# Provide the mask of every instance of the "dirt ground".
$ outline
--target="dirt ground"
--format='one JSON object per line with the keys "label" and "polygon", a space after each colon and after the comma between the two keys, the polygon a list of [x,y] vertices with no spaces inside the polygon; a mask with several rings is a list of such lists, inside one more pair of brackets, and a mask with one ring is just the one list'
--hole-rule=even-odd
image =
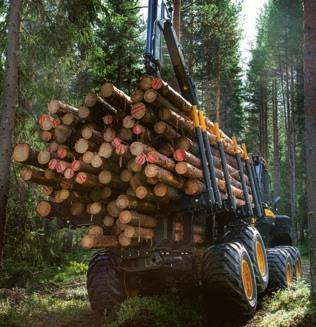
{"label": "dirt ground", "polygon": [[[42,324],[36,324],[33,326],[51,326],[51,322],[56,319],[53,325],[55,327],[93,327],[110,326],[112,327],[111,322],[114,319],[104,319],[104,317],[96,316],[89,307],[85,287],[85,283],[82,279],[80,282],[74,282],[67,284],[58,284],[46,285],[45,289],[34,290],[35,293],[46,298],[58,299],[60,301],[66,303],[71,299],[77,299],[81,301],[80,305],[74,307],[74,312],[70,315],[65,311],[65,316],[68,314],[68,317],[60,319],[63,314],[59,313],[58,319],[53,315],[47,313],[44,317],[45,322]],[[265,312],[262,306],[262,298],[259,298],[258,309],[254,318],[247,322],[233,321],[227,313],[218,314],[218,319],[213,312],[207,320],[207,323],[197,327],[205,327],[209,326],[222,327],[257,327],[259,322],[265,314]],[[12,305],[13,309],[20,310],[19,303],[27,300],[29,295],[25,293],[21,293],[17,290],[0,289],[0,300],[7,300],[17,305]],[[134,326],[141,327],[152,326],[152,324],[148,324],[141,316],[139,321],[135,321],[122,325],[115,325],[122,327]],[[303,263],[304,278],[309,281],[310,275],[309,261],[304,258]],[[7,325],[1,321],[1,311],[0,314],[0,327]],[[203,314],[204,311],[208,311],[207,309],[200,308],[199,313]],[[12,324],[7,326],[24,326]],[[41,311],[40,313],[35,319],[42,315]],[[227,318],[227,322],[222,318]]]}

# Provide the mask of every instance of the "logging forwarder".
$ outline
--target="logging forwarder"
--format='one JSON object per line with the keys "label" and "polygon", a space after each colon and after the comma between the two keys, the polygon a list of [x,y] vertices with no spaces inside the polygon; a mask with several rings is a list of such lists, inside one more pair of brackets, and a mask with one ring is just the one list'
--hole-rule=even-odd
{"label": "logging forwarder", "polygon": [[[110,83],[103,84],[99,93],[89,93],[81,107],[77,108],[54,99],[48,105],[49,114],[40,116],[38,123],[41,129],[40,139],[48,145],[47,150],[35,151],[26,143],[16,145],[13,154],[14,161],[35,167],[22,169],[21,176],[24,181],[43,185],[46,198],[37,205],[37,215],[49,219],[56,219],[61,228],[89,227],[88,232],[80,241],[85,249],[99,248],[90,261],[87,276],[87,289],[92,308],[98,312],[111,309],[129,296],[154,294],[170,285],[179,289],[188,288],[188,282],[203,294],[214,310],[224,309],[241,317],[251,317],[256,310],[258,293],[287,287],[302,276],[300,252],[292,244],[289,217],[274,213],[269,205],[268,175],[264,159],[247,153],[246,144],[239,145],[236,138],[230,138],[200,110],[196,89],[186,67],[183,54],[172,24],[172,11],[163,0],[149,0],[146,47],[144,57],[146,74],[139,83],[139,89],[130,97]],[[166,43],[180,93],[171,88],[162,78],[161,37]]]}

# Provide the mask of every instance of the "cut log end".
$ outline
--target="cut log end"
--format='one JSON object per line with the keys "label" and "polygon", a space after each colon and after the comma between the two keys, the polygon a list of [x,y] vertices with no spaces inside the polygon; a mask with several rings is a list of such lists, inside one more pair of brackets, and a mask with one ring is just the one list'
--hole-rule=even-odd
{"label": "cut log end", "polygon": [[103,97],[107,98],[111,96],[112,95],[113,95],[115,88],[113,84],[111,83],[104,83],[101,87],[101,92],[100,92],[102,96]]}
{"label": "cut log end", "polygon": [[146,112],[146,105],[144,103],[140,102],[138,103],[137,103],[132,106],[131,113],[132,117],[134,117],[136,119],[140,119],[144,117]]}
{"label": "cut log end", "polygon": [[158,93],[154,90],[153,89],[149,89],[145,92],[144,96],[144,100],[149,103],[153,103],[157,98],[158,97]]}
{"label": "cut log end", "polygon": [[98,99],[96,94],[92,92],[89,92],[86,96],[84,100],[84,104],[88,107],[93,107],[97,103]]}
{"label": "cut log end", "polygon": [[41,201],[41,202],[37,204],[36,211],[38,215],[42,217],[46,217],[49,216],[50,213],[52,208],[50,203],[46,201]]}
{"label": "cut log end", "polygon": [[14,160],[14,161],[22,163],[26,161],[29,158],[31,149],[29,145],[25,143],[21,143],[16,145],[13,152],[12,157]]}
{"label": "cut log end", "polygon": [[129,200],[128,196],[127,196],[123,194],[119,196],[118,197],[116,200],[116,204],[118,208],[122,210],[126,209],[129,205]]}
{"label": "cut log end", "polygon": [[80,106],[78,112],[78,116],[83,119],[85,119],[89,117],[90,113],[90,109],[86,106]]}
{"label": "cut log end", "polygon": [[112,175],[111,171],[107,170],[104,170],[100,172],[98,176],[98,179],[100,183],[105,185],[110,183],[112,179]]}
{"label": "cut log end", "polygon": [[142,199],[146,198],[147,195],[148,197],[149,192],[147,187],[145,186],[138,186],[135,191],[136,197],[140,199]]}
{"label": "cut log end", "polygon": [[76,152],[80,154],[84,154],[88,149],[89,147],[88,141],[85,139],[81,138],[77,140],[74,147]]}

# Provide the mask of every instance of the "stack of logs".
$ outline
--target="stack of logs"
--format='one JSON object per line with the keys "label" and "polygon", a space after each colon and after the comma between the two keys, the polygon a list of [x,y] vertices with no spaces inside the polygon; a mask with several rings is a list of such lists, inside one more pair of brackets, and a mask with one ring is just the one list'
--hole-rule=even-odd
{"label": "stack of logs", "polygon": [[[86,249],[120,246],[124,247],[137,245],[141,242],[152,242],[155,237],[155,228],[158,223],[157,213],[162,208],[167,209],[185,194],[194,197],[206,191],[192,117],[192,105],[161,79],[145,75],[140,81],[138,90],[130,97],[110,83],[103,84],[99,93],[90,93],[85,97],[83,105],[77,108],[58,100],[52,100],[48,105],[48,113],[38,117],[39,137],[45,144],[42,150],[36,150],[26,143],[16,145],[13,154],[14,161],[28,165],[21,170],[21,178],[25,181],[42,185],[46,198],[39,202],[36,209],[39,216],[51,219],[56,217],[90,227],[80,243]],[[221,131],[233,192],[238,207],[245,204],[231,139]],[[207,120],[207,131],[213,154],[219,190],[223,199],[227,197],[220,157],[212,122]],[[193,243],[197,245],[203,244],[205,227],[196,224],[193,229]],[[183,239],[183,227],[180,216],[176,226],[176,241]]]}

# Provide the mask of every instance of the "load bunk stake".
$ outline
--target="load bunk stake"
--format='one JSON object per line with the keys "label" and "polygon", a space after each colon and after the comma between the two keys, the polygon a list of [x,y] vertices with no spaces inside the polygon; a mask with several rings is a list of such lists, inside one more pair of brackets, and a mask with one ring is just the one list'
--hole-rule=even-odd
{"label": "load bunk stake", "polygon": [[209,169],[211,181],[213,187],[215,202],[218,207],[221,207],[222,203],[221,197],[220,194],[218,187],[215,170],[213,155],[212,154],[207,132],[204,114],[201,110],[199,113],[199,117],[200,125],[202,130],[203,140],[204,142],[206,155]]}
{"label": "load bunk stake", "polygon": [[248,216],[253,216],[253,212],[251,204],[249,198],[249,196],[246,182],[245,181],[244,171],[244,167],[242,163],[238,147],[236,138],[235,135],[232,139],[233,143],[233,146],[235,154],[237,164],[239,172],[240,177],[240,181],[241,183],[245,201],[246,203],[246,207]]}
{"label": "load bunk stake", "polygon": [[213,204],[215,203],[214,192],[211,183],[210,174],[208,166],[206,154],[201,130],[199,120],[199,116],[198,111],[196,106],[194,105],[192,109],[194,123],[196,135],[197,137],[199,149],[200,154],[202,163],[203,174],[207,189],[208,200],[209,204]]}
{"label": "load bunk stake", "polygon": [[263,203],[261,189],[260,189],[258,177],[254,167],[253,160],[251,160],[250,165],[252,172],[252,173],[254,177],[254,181],[256,188],[258,196],[258,199],[261,204]]}
{"label": "load bunk stake", "polygon": [[262,210],[261,203],[259,200],[257,191],[256,186],[254,180],[253,172],[250,165],[249,160],[249,158],[246,146],[243,142],[242,146],[244,159],[246,166],[247,174],[249,179],[252,192],[258,217],[262,217]]}
{"label": "load bunk stake", "polygon": [[227,194],[228,196],[226,201],[225,201],[227,205],[227,208],[231,209],[236,210],[236,202],[232,192],[230,177],[228,171],[225,153],[222,138],[220,132],[218,122],[214,123],[214,128],[217,142],[221,160],[222,168],[224,176],[226,186]]}

